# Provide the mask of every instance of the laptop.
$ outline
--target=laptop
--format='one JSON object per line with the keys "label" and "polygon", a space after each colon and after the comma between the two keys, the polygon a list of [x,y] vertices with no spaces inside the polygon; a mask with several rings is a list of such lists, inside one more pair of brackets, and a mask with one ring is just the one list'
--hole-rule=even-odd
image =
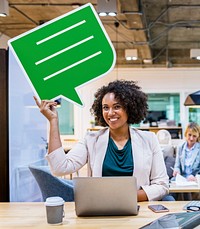
{"label": "laptop", "polygon": [[74,188],[75,210],[77,216],[119,216],[137,215],[138,213],[137,196],[137,192],[136,177],[73,177]]}

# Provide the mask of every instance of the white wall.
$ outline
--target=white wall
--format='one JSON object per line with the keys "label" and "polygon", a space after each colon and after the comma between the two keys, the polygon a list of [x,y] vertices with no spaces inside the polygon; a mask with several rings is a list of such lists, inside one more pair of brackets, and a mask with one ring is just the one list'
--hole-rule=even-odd
{"label": "white wall", "polygon": [[141,86],[143,91],[147,93],[156,92],[163,93],[167,92],[180,93],[180,98],[181,122],[183,126],[187,125],[188,119],[188,108],[184,106],[184,102],[187,95],[193,92],[200,90],[200,68],[191,69],[177,68],[165,68],[147,69],[125,68],[119,68],[115,69],[107,75],[101,78],[95,80],[83,86],[79,91],[85,104],[84,108],[76,107],[76,112],[75,116],[78,125],[77,128],[78,137],[82,137],[86,131],[90,126],[91,116],[89,110],[92,104],[94,96],[95,91],[100,87],[105,84],[113,80],[118,79],[122,79],[133,80],[138,81],[138,85]]}

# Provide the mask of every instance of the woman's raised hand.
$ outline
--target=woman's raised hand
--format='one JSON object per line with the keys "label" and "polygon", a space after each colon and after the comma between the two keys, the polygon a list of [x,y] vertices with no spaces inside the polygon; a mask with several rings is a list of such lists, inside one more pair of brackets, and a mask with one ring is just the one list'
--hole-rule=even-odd
{"label": "woman's raised hand", "polygon": [[50,121],[54,120],[52,119],[57,119],[58,117],[57,111],[56,108],[57,103],[55,101],[47,100],[42,100],[40,103],[38,100],[35,96],[33,96],[36,103],[39,108],[41,113]]}

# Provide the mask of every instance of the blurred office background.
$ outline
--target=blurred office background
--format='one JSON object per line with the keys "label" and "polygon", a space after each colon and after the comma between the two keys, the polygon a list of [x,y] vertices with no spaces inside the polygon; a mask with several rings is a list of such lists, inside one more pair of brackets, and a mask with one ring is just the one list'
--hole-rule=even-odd
{"label": "blurred office background", "polygon": [[[200,80],[200,63],[197,58],[199,51],[199,29],[196,25],[199,19],[199,9],[195,1],[177,1],[175,6],[173,1],[163,1],[159,2],[150,0],[142,1],[128,1],[120,0],[121,12],[115,17],[105,17],[101,19],[117,52],[117,62],[113,70],[106,75],[80,87],[78,91],[84,104],[83,108],[79,107],[61,99],[61,105],[58,109],[62,142],[67,149],[71,147],[71,143],[83,137],[86,132],[100,127],[95,126],[94,120],[89,111],[94,98],[95,91],[101,86],[115,79],[135,80],[148,95],[149,112],[145,120],[134,127],[155,132],[160,128],[169,128],[173,139],[183,138],[183,133],[187,123],[193,121],[200,124],[200,107],[184,107],[185,98],[190,94],[199,90]],[[10,50],[7,52],[8,46],[7,42],[10,38],[37,26],[49,20],[74,9],[76,2],[76,7],[88,2],[84,0],[79,5],[75,0],[61,4],[59,0],[54,3],[37,1],[20,1],[24,4],[9,0],[9,16],[1,18],[0,51],[0,93],[1,97],[0,110],[0,143],[1,147],[0,156],[0,201],[41,201],[41,195],[38,187],[28,168],[29,164],[46,165],[45,155],[48,145],[48,124],[35,105],[32,97],[34,93],[24,74]],[[137,60],[126,60],[127,50],[137,54]],[[98,1],[91,1],[97,8]],[[145,29],[149,28],[147,35]]]}
{"label": "blurred office background", "polygon": [[[164,69],[116,69],[116,68],[106,76],[85,85],[80,90],[80,94],[85,104],[84,108],[80,108],[65,101],[61,101],[62,105],[58,110],[61,120],[60,124],[63,143],[67,139],[73,138],[77,139],[82,138],[91,125],[90,123],[92,118],[89,112],[93,99],[93,95],[98,87],[108,82],[117,78],[122,79],[136,80],[141,87],[149,96],[149,111],[153,116],[154,121],[162,125],[162,122],[173,120],[172,125],[181,125],[182,129],[190,120],[199,122],[199,116],[197,111],[195,115],[190,113],[188,108],[183,105],[186,95],[192,91],[197,90],[200,82],[199,75],[199,71],[195,70],[184,70],[178,69],[172,70]],[[44,117],[40,114],[39,110],[35,105],[32,97],[34,93],[25,76],[21,70],[13,54],[9,52],[9,115],[9,167],[10,197],[10,201],[41,201],[41,196],[38,187],[28,168],[29,164],[47,165],[44,157],[47,149],[48,137],[48,127],[47,122]],[[142,127],[146,123],[142,123],[138,127]],[[191,73],[194,79],[191,82]]]}

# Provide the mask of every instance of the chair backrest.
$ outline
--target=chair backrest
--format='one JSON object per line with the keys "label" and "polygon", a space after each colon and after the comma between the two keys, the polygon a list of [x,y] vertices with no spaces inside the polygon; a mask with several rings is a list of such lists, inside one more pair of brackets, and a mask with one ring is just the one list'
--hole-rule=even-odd
{"label": "chair backrest", "polygon": [[167,130],[163,129],[161,130],[159,130],[156,135],[157,135],[158,140],[162,150],[164,159],[167,172],[167,173],[170,179],[173,175],[173,171],[172,168],[174,167],[175,161],[175,149],[173,145],[172,144],[171,134]]}
{"label": "chair backrest", "polygon": [[175,150],[173,146],[171,145],[167,145],[165,146],[160,147],[162,148],[162,150],[164,159],[167,172],[167,173],[170,179],[173,175],[173,171],[172,168],[174,168],[175,160]]}
{"label": "chair backrest", "polygon": [[160,130],[156,133],[158,140],[161,146],[162,145],[171,145],[172,143],[171,139],[171,135],[169,131],[163,129],[161,130]]}
{"label": "chair backrest", "polygon": [[161,146],[162,152],[163,152],[163,156],[164,158],[169,157],[175,157],[176,155],[175,154],[175,150],[174,146],[170,145],[166,145],[164,146],[165,145]]}
{"label": "chair backrest", "polygon": [[53,176],[50,171],[48,167],[49,166],[32,166],[32,165],[28,167],[36,180],[39,187],[41,191],[43,199],[43,201],[45,201],[47,197],[55,196],[59,196],[63,198],[66,202],[70,202],[74,201],[74,195],[73,184],[71,180],[67,180]]}

